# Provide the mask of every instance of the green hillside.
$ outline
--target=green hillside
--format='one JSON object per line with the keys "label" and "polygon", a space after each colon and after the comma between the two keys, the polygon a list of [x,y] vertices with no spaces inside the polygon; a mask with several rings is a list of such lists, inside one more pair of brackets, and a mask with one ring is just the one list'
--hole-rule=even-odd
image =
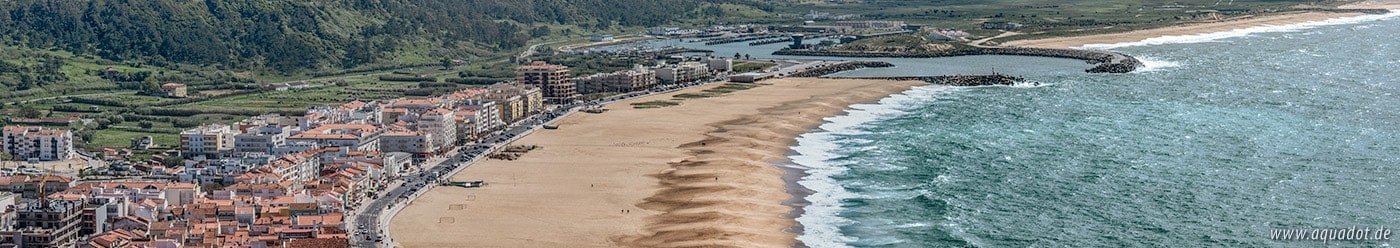
{"label": "green hillside", "polygon": [[115,61],[139,59],[158,66],[173,63],[240,69],[263,69],[282,72],[309,71],[355,67],[384,62],[433,62],[439,57],[467,58],[524,47],[531,37],[566,31],[537,26],[564,24],[579,28],[567,32],[658,25],[682,19],[702,18],[706,15],[722,15],[725,11],[705,11],[704,7],[720,5],[704,1],[672,0],[316,0],[303,1],[283,0],[255,1],[227,0],[178,1],[174,0],[13,0],[0,2],[0,33],[6,45],[45,49],[54,48]]}

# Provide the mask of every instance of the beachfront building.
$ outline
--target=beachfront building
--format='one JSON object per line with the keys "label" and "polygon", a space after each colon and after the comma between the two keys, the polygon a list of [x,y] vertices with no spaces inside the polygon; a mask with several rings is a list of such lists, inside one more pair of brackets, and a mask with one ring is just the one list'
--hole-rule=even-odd
{"label": "beachfront building", "polygon": [[184,156],[191,158],[201,157],[212,158],[219,157],[223,152],[231,150],[234,146],[234,136],[238,134],[228,125],[215,123],[205,125],[184,131],[180,133],[181,150]]}
{"label": "beachfront building", "polygon": [[654,86],[657,82],[656,72],[641,66],[638,66],[633,69],[604,74],[600,73],[575,79],[579,84],[580,93],[591,93],[614,92],[622,93],[647,90]]}
{"label": "beachfront building", "polygon": [[542,92],[539,87],[529,85],[513,83],[505,83],[488,86],[486,92],[488,96],[496,95],[503,96],[519,96],[523,113],[528,115],[542,112],[544,108],[545,99]]}
{"label": "beachfront building", "polygon": [[733,59],[729,58],[710,58],[705,61],[708,67],[711,71],[718,72],[729,72],[733,70]]}
{"label": "beachfront building", "polygon": [[5,126],[3,130],[3,142],[0,146],[7,153],[11,155],[13,159],[25,161],[47,161],[68,159],[74,156],[72,131],[58,129],[50,129],[34,126]]}
{"label": "beachfront building", "polygon": [[682,62],[678,64],[673,64],[663,65],[655,69],[655,74],[661,83],[671,84],[692,82],[713,76],[709,72],[708,65],[698,62]]}
{"label": "beachfront building", "polygon": [[567,66],[549,64],[543,61],[536,61],[529,65],[521,66],[516,70],[516,81],[528,85],[539,87],[546,102],[552,104],[564,104],[571,103],[576,100],[577,96],[576,85],[569,77],[569,71]]}
{"label": "beachfront building", "polygon": [[429,134],[421,131],[416,131],[400,130],[398,131],[390,131],[383,134],[380,139],[380,151],[384,152],[405,153],[413,154],[416,157],[422,158],[431,154],[433,150],[430,141],[432,139]]}
{"label": "beachfront building", "polygon": [[497,115],[504,124],[510,124],[524,118],[526,114],[525,110],[526,104],[520,96],[512,94],[492,94],[487,97],[487,99],[495,102],[498,111]]}
{"label": "beachfront building", "polygon": [[376,126],[368,124],[325,124],[292,136],[287,139],[288,143],[305,142],[309,142],[321,147],[346,147],[350,149],[362,151],[372,151],[378,149],[378,136],[384,131]]}
{"label": "beachfront building", "polygon": [[457,120],[458,136],[464,142],[475,142],[488,134],[504,127],[504,122],[499,116],[500,112],[494,101],[483,101],[476,104],[466,104],[459,107],[455,116]]}
{"label": "beachfront building", "polygon": [[416,123],[416,129],[429,135],[430,150],[434,152],[445,152],[449,150],[456,144],[457,138],[457,131],[455,117],[455,111],[444,108],[438,108],[429,110],[420,115]]}

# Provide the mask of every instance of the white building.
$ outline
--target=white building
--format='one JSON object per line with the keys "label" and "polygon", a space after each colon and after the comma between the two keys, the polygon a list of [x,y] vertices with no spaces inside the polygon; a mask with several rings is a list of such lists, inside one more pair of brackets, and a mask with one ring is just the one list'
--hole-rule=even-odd
{"label": "white building", "polygon": [[706,62],[710,70],[720,72],[728,72],[732,71],[733,63],[733,59],[727,58],[709,58]]}
{"label": "white building", "polygon": [[[486,133],[501,129],[506,125],[501,115],[501,112],[496,101],[471,100],[460,104],[459,110],[467,110],[472,112],[471,118],[478,129],[474,132],[481,133]],[[463,111],[458,114],[465,114]]]}
{"label": "white building", "polygon": [[33,126],[5,126],[3,130],[3,151],[12,155],[14,160],[27,160],[47,161],[68,159],[74,156],[72,131],[57,129],[49,129]]}
{"label": "white building", "polygon": [[365,151],[371,151],[378,150],[378,136],[382,132],[381,128],[368,124],[324,124],[312,129],[292,136],[287,139],[288,143],[307,142],[313,143],[321,147],[347,147],[354,150]]}
{"label": "white building", "polygon": [[234,151],[240,153],[254,152],[271,154],[274,149],[286,145],[286,141],[294,130],[291,126],[266,125],[259,127],[249,127],[241,134],[234,135]]}
{"label": "white building", "polygon": [[421,131],[389,131],[380,136],[380,152],[403,153],[408,153],[416,155],[420,157],[425,157],[433,151],[431,143],[432,138],[431,135]]}
{"label": "white building", "polygon": [[706,78],[711,76],[707,64],[696,62],[683,62],[678,64],[663,65],[654,70],[657,78],[663,83],[669,84],[690,82]]}
{"label": "white building", "polygon": [[579,93],[622,92],[644,91],[654,86],[657,82],[656,72],[644,67],[638,66],[631,70],[627,70],[610,73],[602,73],[576,78],[575,80],[579,85]]}
{"label": "white building", "polygon": [[233,136],[237,134],[230,126],[216,123],[202,126],[181,132],[181,149],[185,156],[190,157],[204,156],[205,157],[218,157],[222,152],[231,150],[234,146],[234,138]]}
{"label": "white building", "polygon": [[444,152],[451,149],[456,143],[457,139],[457,131],[455,117],[455,111],[444,108],[438,108],[429,110],[420,115],[417,123],[417,129],[429,135],[430,149],[435,152]]}

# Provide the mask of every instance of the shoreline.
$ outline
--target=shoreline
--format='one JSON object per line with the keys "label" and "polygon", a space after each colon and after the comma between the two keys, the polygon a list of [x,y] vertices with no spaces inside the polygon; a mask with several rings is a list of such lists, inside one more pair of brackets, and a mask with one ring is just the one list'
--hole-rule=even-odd
{"label": "shoreline", "polygon": [[1159,28],[1116,33],[1023,40],[1015,40],[1002,43],[1000,47],[1023,47],[1064,49],[1077,48],[1091,45],[1114,44],[1132,42],[1137,42],[1158,37],[1196,35],[1230,31],[1255,27],[1288,25],[1329,20],[1334,19],[1370,15],[1365,13],[1355,12],[1349,12],[1345,10],[1386,9],[1400,9],[1400,0],[1369,0],[1341,6],[1334,11],[1300,10],[1296,13],[1287,13],[1206,23],[1193,23]]}
{"label": "shoreline", "polygon": [[682,100],[679,106],[636,110],[628,104],[671,99],[673,95],[699,92],[708,86],[610,104],[611,111],[603,114],[575,114],[557,121],[558,130],[543,130],[513,143],[544,146],[513,161],[495,160],[481,161],[452,176],[453,181],[484,180],[490,183],[486,187],[470,189],[437,186],[396,216],[390,225],[396,241],[406,247],[527,247],[550,246],[591,247],[661,247],[684,246],[748,247],[792,247],[799,244],[796,238],[803,228],[795,224],[804,200],[793,198],[807,189],[787,182],[800,176],[782,165],[799,135],[812,132],[828,117],[841,115],[853,104],[874,102],[927,83],[914,81],[802,78],[765,80],[762,86],[714,97]]}

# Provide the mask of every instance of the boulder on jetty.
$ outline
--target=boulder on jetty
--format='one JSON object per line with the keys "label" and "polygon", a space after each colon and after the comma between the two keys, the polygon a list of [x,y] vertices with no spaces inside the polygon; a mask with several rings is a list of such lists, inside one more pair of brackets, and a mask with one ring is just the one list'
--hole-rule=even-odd
{"label": "boulder on jetty", "polygon": [[1024,78],[1000,74],[985,74],[983,75],[952,75],[930,76],[896,77],[855,77],[861,79],[878,79],[904,81],[913,80],[923,81],[935,84],[954,86],[978,86],[1001,85],[1012,85],[1018,82],[1026,81]]}
{"label": "boulder on jetty", "polygon": [[818,56],[849,57],[887,57],[926,58],[983,55],[1009,55],[1065,58],[1083,60],[1097,65],[1084,71],[1092,73],[1127,73],[1143,66],[1141,62],[1130,56],[1114,52],[1095,50],[1063,49],[1016,47],[964,47],[955,49],[921,52],[885,52],[863,51],[844,51],[797,49],[785,49],[774,51],[773,55]]}
{"label": "boulder on jetty", "polygon": [[890,63],[881,61],[851,61],[847,62],[843,62],[838,64],[821,67],[794,73],[787,76],[792,77],[819,77],[839,72],[859,69],[864,68],[874,68],[893,67],[894,65]]}

